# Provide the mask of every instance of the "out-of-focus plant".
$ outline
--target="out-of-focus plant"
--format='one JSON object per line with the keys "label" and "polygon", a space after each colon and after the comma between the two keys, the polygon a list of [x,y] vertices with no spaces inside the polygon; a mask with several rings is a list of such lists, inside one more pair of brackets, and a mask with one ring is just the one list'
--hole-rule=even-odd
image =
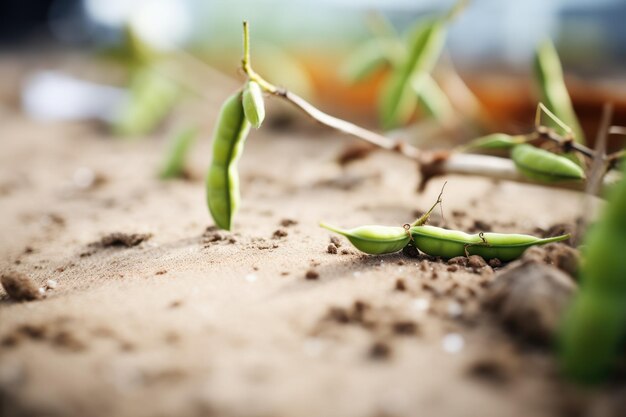
{"label": "out-of-focus plant", "polygon": [[555,129],[563,135],[571,135],[574,140],[581,143],[585,144],[585,136],[573,107],[572,102],[565,84],[561,63],[555,47],[551,40],[547,39],[536,48],[534,60],[534,71],[536,81],[540,95],[540,101],[555,115],[567,125],[570,129],[565,131],[562,126],[550,120],[547,126]]}
{"label": "out-of-focus plant", "polygon": [[349,82],[356,83],[364,81],[383,68],[389,69],[391,73],[386,81],[380,94],[379,109],[380,121],[385,129],[390,129],[404,124],[410,120],[419,105],[425,114],[441,122],[449,121],[454,115],[454,109],[448,98],[431,74],[442,52],[445,42],[447,27],[454,18],[466,6],[467,0],[460,0],[450,11],[443,16],[419,20],[400,37],[390,23],[379,15],[377,20],[378,36],[363,43],[347,58],[341,73]]}
{"label": "out-of-focus plant", "polygon": [[185,166],[187,155],[198,135],[198,128],[186,128],[177,132],[175,136],[171,140],[170,147],[160,173],[160,178],[165,179],[169,179],[181,177],[185,175],[186,166]]}

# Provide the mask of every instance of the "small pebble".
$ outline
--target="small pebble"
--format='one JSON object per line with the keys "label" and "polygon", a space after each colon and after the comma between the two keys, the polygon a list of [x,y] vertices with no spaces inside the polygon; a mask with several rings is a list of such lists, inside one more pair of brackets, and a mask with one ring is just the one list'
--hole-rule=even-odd
{"label": "small pebble", "polygon": [[50,279],[46,281],[46,288],[49,289],[56,289],[58,285],[57,281],[52,279]]}
{"label": "small pebble", "polygon": [[445,352],[453,354],[458,353],[463,349],[465,344],[464,339],[460,334],[456,333],[449,333],[444,336],[442,340],[442,347]]}
{"label": "small pebble", "polygon": [[3,274],[0,278],[0,282],[7,293],[11,298],[17,301],[30,301],[42,298],[42,294],[40,290],[28,276],[24,274],[15,272]]}
{"label": "small pebble", "polygon": [[400,278],[396,280],[395,286],[395,290],[398,291],[402,291],[400,292],[406,291],[406,285],[404,280]]}
{"label": "small pebble", "polygon": [[330,243],[327,248],[327,252],[330,254],[337,254],[338,252],[337,246],[332,243]]}
{"label": "small pebble", "polygon": [[308,280],[315,280],[319,278],[319,273],[316,271],[312,269],[311,269],[306,272],[305,277]]}
{"label": "small pebble", "polygon": [[473,269],[478,269],[486,266],[487,265],[485,261],[481,256],[477,255],[470,255],[468,259],[468,267],[475,268]]}

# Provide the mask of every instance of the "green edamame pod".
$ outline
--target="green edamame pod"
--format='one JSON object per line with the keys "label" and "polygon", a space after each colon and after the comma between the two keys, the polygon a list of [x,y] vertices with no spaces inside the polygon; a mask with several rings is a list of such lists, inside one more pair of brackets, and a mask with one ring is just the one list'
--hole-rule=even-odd
{"label": "green edamame pod", "polygon": [[439,121],[443,121],[450,120],[454,114],[454,110],[452,105],[446,94],[432,77],[426,72],[414,79],[411,85],[418,97],[418,103],[427,115]]}
{"label": "green edamame pod", "polygon": [[208,206],[216,225],[223,229],[230,230],[233,218],[239,206],[239,180],[237,168],[237,164],[243,150],[244,143],[250,129],[250,124],[244,114],[242,102],[242,93],[239,91],[226,100],[221,109],[213,139],[213,159],[206,180]]}
{"label": "green edamame pod", "polygon": [[158,123],[164,119],[173,107],[180,93],[179,88],[168,79],[150,69],[144,69],[137,72],[131,81],[129,99],[114,122],[113,128],[117,135],[134,136],[148,133],[154,129]]}
{"label": "green edamame pod", "polygon": [[242,99],[244,112],[247,119],[253,127],[258,128],[260,127],[265,117],[265,111],[263,95],[260,85],[256,82],[251,80],[246,85],[243,92],[243,97]]}
{"label": "green edamame pod", "polygon": [[527,144],[521,144],[514,147],[511,152],[511,158],[520,172],[530,179],[546,182],[571,181],[577,181],[585,178],[585,174],[582,168],[572,161],[567,158]]}
{"label": "green edamame pod", "polygon": [[432,256],[439,256],[447,259],[468,254],[481,255],[485,260],[497,258],[503,261],[510,261],[519,257],[525,250],[531,246],[566,240],[571,235],[563,235],[544,239],[524,234],[509,234],[491,233],[469,234],[459,231],[450,230],[437,227],[424,225],[411,227],[410,231],[412,238],[411,244],[415,245],[420,251]]}
{"label": "green edamame pod", "polygon": [[345,236],[356,248],[365,253],[370,254],[384,254],[397,252],[406,246],[410,239],[408,232],[402,227],[376,226],[377,225],[367,226],[362,226],[347,230],[338,228],[321,222],[321,226],[331,231]]}
{"label": "green edamame pod", "polygon": [[[546,107],[568,126],[572,129],[576,142],[585,143],[584,133],[575,112],[567,89],[564,80],[562,67],[556,49],[551,41],[547,39],[538,47],[535,54],[534,65],[535,76],[537,81],[540,92],[540,101],[544,103]],[[548,126],[561,130],[560,126],[552,121],[550,121]]]}
{"label": "green edamame pod", "polygon": [[410,84],[414,78],[431,71],[438,59],[444,45],[446,34],[446,19],[435,19],[419,26],[411,34],[409,42],[410,46],[407,58],[394,71],[384,87],[381,98],[380,109],[380,116],[384,128],[389,129],[407,121],[415,109],[415,92],[410,88]]}
{"label": "green edamame pod", "polygon": [[597,382],[606,377],[612,365],[623,351],[623,344],[626,339],[626,255],[626,182],[623,177],[610,197],[601,219],[585,237],[584,263],[581,272],[581,288],[564,320],[560,336],[560,353],[562,367],[569,376],[581,382],[590,383]]}
{"label": "green edamame pod", "polygon": [[525,142],[525,137],[521,135],[512,136],[504,133],[495,133],[493,134],[487,135],[473,140],[463,147],[463,150],[485,150],[508,149]]}
{"label": "green edamame pod", "polygon": [[174,137],[166,160],[161,171],[160,176],[163,179],[175,178],[179,176],[183,173],[185,166],[185,160],[189,149],[197,137],[198,130],[195,128],[189,128],[181,131]]}

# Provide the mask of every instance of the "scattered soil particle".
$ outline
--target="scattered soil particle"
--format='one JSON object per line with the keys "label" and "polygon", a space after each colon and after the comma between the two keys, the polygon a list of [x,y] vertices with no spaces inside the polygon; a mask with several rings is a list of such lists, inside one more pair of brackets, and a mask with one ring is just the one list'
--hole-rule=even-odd
{"label": "scattered soil particle", "polygon": [[407,257],[412,258],[420,258],[420,254],[418,249],[415,246],[411,245],[406,245],[402,250],[402,254]]}
{"label": "scattered soil particle", "polygon": [[331,307],[328,311],[326,316],[328,320],[334,321],[341,324],[346,324],[350,322],[350,317],[347,310],[341,307]]}
{"label": "scattered soil particle", "polygon": [[43,295],[39,290],[39,288],[26,274],[15,272],[7,272],[0,277],[0,282],[7,293],[9,297],[17,301],[29,301],[41,299]]}
{"label": "scattered soil particle", "polygon": [[391,347],[387,344],[379,341],[372,344],[369,350],[368,355],[370,359],[377,360],[385,360],[391,357],[392,351]]}
{"label": "scattered soil particle", "polygon": [[472,255],[468,257],[468,261],[467,266],[476,270],[484,267],[488,265],[487,264],[486,262],[481,256],[477,255]]}
{"label": "scattered soil particle", "polygon": [[454,272],[458,270],[459,269],[458,266],[453,264],[454,265],[450,265],[447,267],[447,271]]}
{"label": "scattered soil particle", "polygon": [[330,243],[327,248],[327,252],[330,254],[336,254],[338,253],[338,249],[337,246],[331,243]]}
{"label": "scattered soil particle", "polygon": [[403,292],[407,290],[406,284],[404,280],[405,279],[400,278],[396,280],[394,288],[397,291]]}
{"label": "scattered soil particle", "polygon": [[183,305],[183,301],[181,300],[174,300],[167,306],[172,309],[173,309],[181,307]]}
{"label": "scattered soil particle", "polygon": [[563,272],[553,267],[534,261],[523,260],[511,264],[497,274],[495,279],[488,288],[484,301],[484,306],[495,313],[496,317],[506,326],[522,337],[534,342],[543,343],[550,342],[564,311],[576,289],[576,284]]}
{"label": "scattered soil particle", "polygon": [[315,280],[319,279],[319,274],[316,270],[312,269],[311,269],[306,272],[305,277],[308,280]]}
{"label": "scattered soil particle", "polygon": [[466,216],[467,214],[465,211],[461,210],[452,210],[452,216],[456,218],[461,218]]}
{"label": "scattered soil particle", "polygon": [[204,244],[205,243],[211,243],[221,241],[225,239],[226,237],[224,233],[218,230],[214,230],[211,228],[207,228],[203,235],[202,235]]}
{"label": "scattered soil particle", "polygon": [[552,243],[542,246],[534,246],[526,250],[521,259],[529,260],[533,260],[546,263],[554,266],[575,278],[579,267],[580,254],[578,250],[571,247],[565,244],[556,242],[558,243]]}
{"label": "scattered soil particle", "polygon": [[480,220],[475,220],[471,228],[470,227],[471,231],[476,232],[491,232],[492,228],[490,224],[484,221]]}
{"label": "scattered soil particle", "polygon": [[285,218],[280,221],[280,225],[283,227],[288,227],[293,226],[298,224],[299,223],[295,220],[289,218]]}
{"label": "scattered soil particle", "polygon": [[167,273],[168,271],[164,269],[158,271],[157,272],[156,270],[155,275],[163,275]]}
{"label": "scattered soil particle", "polygon": [[62,349],[74,352],[82,351],[86,349],[86,345],[81,341],[75,337],[72,333],[67,330],[60,330],[51,337],[50,341],[53,345]]}
{"label": "scattered soil particle", "polygon": [[406,320],[398,321],[392,324],[392,329],[395,334],[400,335],[413,335],[417,333],[418,327],[416,323],[412,321]]}
{"label": "scattered soil particle", "polygon": [[288,236],[288,232],[284,229],[278,229],[274,231],[272,236],[275,240],[276,239],[282,238]]}
{"label": "scattered soil particle", "polygon": [[342,255],[348,255],[352,254],[352,251],[351,251],[347,249],[342,249],[341,252]]}
{"label": "scattered soil particle", "polygon": [[502,262],[497,258],[493,258],[489,260],[488,264],[493,268],[498,268],[502,266]]}
{"label": "scattered soil particle", "polygon": [[135,233],[131,234],[116,232],[117,233],[112,233],[105,236],[99,241],[91,244],[90,246],[97,246],[105,248],[110,247],[132,247],[136,246],[152,237],[152,234],[148,233],[144,234]]}
{"label": "scattered soil particle", "polygon": [[467,266],[468,264],[468,258],[464,256],[459,256],[457,257],[451,258],[446,262],[450,265],[456,265]]}
{"label": "scattered soil particle", "polygon": [[497,385],[508,383],[511,377],[511,373],[509,367],[500,360],[493,358],[483,358],[477,360],[469,365],[467,369],[467,374],[472,377]]}
{"label": "scattered soil particle", "polygon": [[330,239],[330,243],[334,245],[338,248],[342,246],[342,244],[341,239],[336,236],[331,236]]}

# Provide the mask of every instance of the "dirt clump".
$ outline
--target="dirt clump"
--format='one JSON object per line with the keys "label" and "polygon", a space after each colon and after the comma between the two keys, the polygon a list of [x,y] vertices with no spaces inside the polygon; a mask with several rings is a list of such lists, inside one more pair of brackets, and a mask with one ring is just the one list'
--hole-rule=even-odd
{"label": "dirt clump", "polygon": [[542,246],[534,246],[526,250],[521,259],[529,260],[533,260],[555,266],[572,277],[576,277],[579,266],[580,252],[576,249],[562,243],[552,243]]}
{"label": "dirt clump", "polygon": [[115,232],[109,234],[102,237],[100,241],[92,243],[90,246],[95,247],[100,247],[104,248],[113,247],[127,247],[127,248],[136,246],[152,237],[152,233],[135,233],[131,234],[120,232]]}
{"label": "dirt clump", "polygon": [[487,289],[483,304],[485,308],[493,312],[503,325],[521,337],[530,341],[543,344],[551,341],[559,323],[562,315],[577,287],[570,277],[560,270],[551,266],[536,261],[522,260],[511,264],[499,272]]}
{"label": "dirt clump", "polygon": [[31,301],[43,298],[43,294],[35,283],[25,274],[16,272],[7,272],[0,277],[0,281],[4,289],[9,296],[11,298],[16,301]]}
{"label": "dirt clump", "polygon": [[315,270],[313,269],[309,269],[305,274],[305,278],[308,280],[315,280],[319,279],[319,273]]}
{"label": "dirt clump", "polygon": [[338,249],[337,246],[332,243],[330,243],[327,247],[327,252],[330,254],[336,254],[338,253]]}

